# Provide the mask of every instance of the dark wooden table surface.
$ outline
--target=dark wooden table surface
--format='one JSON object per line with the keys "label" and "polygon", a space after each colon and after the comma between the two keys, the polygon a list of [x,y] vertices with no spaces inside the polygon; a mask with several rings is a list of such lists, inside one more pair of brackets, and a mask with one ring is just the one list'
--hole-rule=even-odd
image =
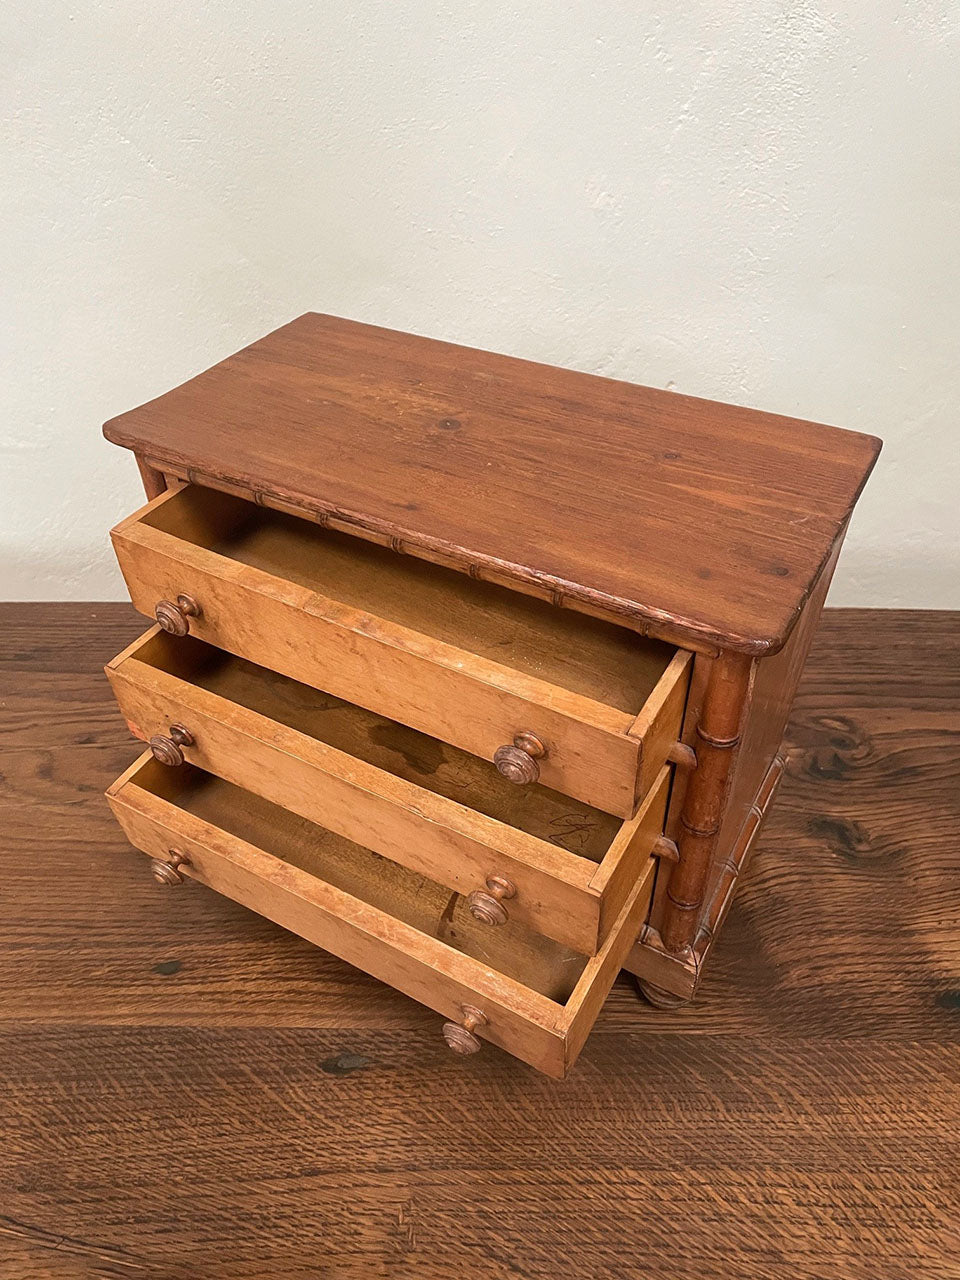
{"label": "dark wooden table surface", "polygon": [[657,1012],[639,1002],[626,978],[620,978],[571,1079],[555,1083],[490,1047],[466,1062],[443,1048],[436,1015],[200,886],[160,890],[114,824],[100,793],[136,754],[98,667],[146,625],[126,605],[0,605],[2,952],[0,956],[0,1277],[168,1277],[172,1280],[302,1280],[331,1277],[620,1277],[859,1278],[960,1276],[960,1020],[960,614],[836,611],[827,615],[796,705],[788,776],[696,1004],[681,1012]]}

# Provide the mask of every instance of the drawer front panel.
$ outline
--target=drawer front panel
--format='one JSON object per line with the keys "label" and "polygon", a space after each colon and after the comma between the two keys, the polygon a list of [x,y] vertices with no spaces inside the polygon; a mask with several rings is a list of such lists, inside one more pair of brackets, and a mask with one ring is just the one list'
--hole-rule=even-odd
{"label": "drawer front panel", "polygon": [[[114,531],[114,546],[135,608],[151,618],[158,602],[185,593],[195,598],[203,612],[189,620],[189,633],[245,658],[397,720],[489,760],[519,732],[533,733],[545,744],[548,754],[539,762],[541,783],[615,815],[628,816],[635,812],[641,783],[641,738],[630,733],[634,718],[351,608],[324,599],[309,590],[147,526],[127,522]],[[644,760],[644,777],[652,780],[664,759]]]}
{"label": "drawer front panel", "polygon": [[[484,889],[489,876],[506,877],[516,891],[504,905],[511,918],[588,956],[597,953],[622,906],[626,886],[634,883],[661,830],[668,776],[665,769],[635,817],[623,822],[600,865],[469,807],[469,793],[461,804],[387,772],[278,721],[135,659],[154,634],[149,633],[106,668],[120,707],[132,731],[145,741],[175,724],[185,725],[194,741],[180,749],[184,759],[465,895]],[[578,825],[589,819],[589,811],[574,816]]]}
{"label": "drawer front panel", "polygon": [[573,1061],[637,933],[649,901],[653,873],[648,869],[637,883],[601,953],[589,960],[567,1002],[561,1005],[379,909],[254,846],[136,785],[137,776],[151,760],[146,754],[107,793],[113,811],[132,844],[155,859],[168,860],[174,848],[189,859],[180,871],[285,927],[453,1020],[461,1020],[464,1006],[480,1008],[487,1020],[475,1033],[552,1076],[563,1076]]}

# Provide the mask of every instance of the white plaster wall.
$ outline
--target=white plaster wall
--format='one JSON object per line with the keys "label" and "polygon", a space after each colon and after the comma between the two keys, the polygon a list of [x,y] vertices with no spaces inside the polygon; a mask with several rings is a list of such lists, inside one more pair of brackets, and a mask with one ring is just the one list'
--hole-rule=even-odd
{"label": "white plaster wall", "polygon": [[171,4],[170,0],[39,0],[0,11],[2,383],[7,399],[0,425],[0,597],[106,599],[124,595],[105,531],[141,499],[133,458],[101,440],[102,420],[157,394],[304,310],[321,310],[556,363],[871,431],[887,444],[856,518],[831,598],[833,603],[960,607],[960,482],[956,416],[960,395],[960,18],[956,4],[693,1],[685,4],[336,0]]}

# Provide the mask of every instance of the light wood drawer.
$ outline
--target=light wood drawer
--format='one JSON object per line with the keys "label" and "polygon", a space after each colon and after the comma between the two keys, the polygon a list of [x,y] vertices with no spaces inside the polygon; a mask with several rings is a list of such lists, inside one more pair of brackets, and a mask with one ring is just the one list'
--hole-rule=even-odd
{"label": "light wood drawer", "polygon": [[[490,761],[500,748],[510,748],[527,773],[535,762],[543,784],[615,815],[631,816],[657,776],[680,729],[692,656],[622,628],[539,601],[221,492],[188,486],[157,498],[112,531],[115,549],[135,607],[152,617],[160,600],[165,624],[396,720]],[[538,739],[546,753],[536,762],[514,744]],[[191,598],[200,613],[190,616]]]}
{"label": "light wood drawer", "polygon": [[124,716],[135,736],[154,741],[158,758],[169,764],[192,763],[465,895],[494,933],[505,917],[589,955],[597,953],[614,926],[659,837],[670,770],[664,767],[634,818],[623,820],[540,785],[513,787],[490,763],[442,741],[189,637],[175,638],[154,627],[105,668]]}
{"label": "light wood drawer", "polygon": [[[649,900],[652,878],[650,865],[638,879],[600,953],[590,959],[511,922],[494,932],[473,921],[461,898],[441,886],[240,788],[188,765],[166,770],[146,752],[107,792],[111,807],[132,844],[166,865],[160,872],[173,882],[185,873],[362,969],[457,1022],[465,1020],[464,1008],[478,1010],[484,1019],[475,1032],[549,1074],[563,1077],[577,1056],[636,934]],[[189,860],[174,869],[179,857]]]}

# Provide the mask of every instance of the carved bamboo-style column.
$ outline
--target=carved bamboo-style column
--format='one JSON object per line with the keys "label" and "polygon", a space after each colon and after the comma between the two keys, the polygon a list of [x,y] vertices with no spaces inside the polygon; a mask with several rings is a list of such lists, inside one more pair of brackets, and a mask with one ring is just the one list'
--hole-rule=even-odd
{"label": "carved bamboo-style column", "polygon": [[688,951],[695,938],[710,872],[711,863],[722,820],[730,769],[740,738],[741,725],[751,678],[752,660],[749,656],[723,651],[713,662],[696,732],[697,767],[691,774],[684,800],[677,838],[679,857],[669,878],[660,929],[663,944],[668,952],[678,954]]}

